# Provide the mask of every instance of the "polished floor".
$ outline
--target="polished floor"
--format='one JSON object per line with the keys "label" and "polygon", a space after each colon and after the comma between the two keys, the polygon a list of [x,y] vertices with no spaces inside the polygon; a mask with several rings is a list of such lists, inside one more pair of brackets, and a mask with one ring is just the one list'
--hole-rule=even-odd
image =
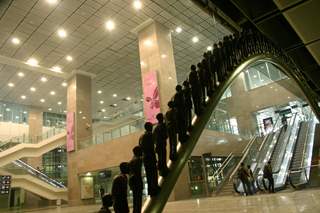
{"label": "polished floor", "polygon": [[[236,197],[230,196],[209,198],[188,200],[184,201],[170,202],[166,205],[164,212],[169,213],[223,213],[237,213],[241,212],[246,213],[302,213],[300,212],[308,213],[320,213],[320,189],[315,190],[308,190],[289,192],[283,192],[274,194],[256,195],[257,196],[243,197],[238,196]],[[52,209],[32,211],[34,213],[86,213],[90,213],[97,212],[99,208],[96,204],[91,206],[65,207],[60,207]]]}

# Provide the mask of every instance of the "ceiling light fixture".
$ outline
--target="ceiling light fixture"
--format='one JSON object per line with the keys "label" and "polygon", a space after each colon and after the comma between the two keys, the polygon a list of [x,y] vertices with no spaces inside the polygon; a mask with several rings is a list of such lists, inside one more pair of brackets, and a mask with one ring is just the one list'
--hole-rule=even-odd
{"label": "ceiling light fixture", "polygon": [[30,91],[35,92],[36,90],[36,88],[35,87],[31,87],[30,90]]}
{"label": "ceiling light fixture", "polygon": [[140,10],[142,7],[142,2],[140,0],[136,0],[133,2],[133,6],[136,10]]}
{"label": "ceiling light fixture", "polygon": [[40,80],[42,82],[47,82],[49,80],[45,77],[41,77]]}
{"label": "ceiling light fixture", "polygon": [[117,97],[117,94],[114,94],[111,96],[116,97]]}
{"label": "ceiling light fixture", "polygon": [[146,39],[144,42],[144,45],[148,47],[151,47],[153,44],[151,40],[150,39]]}
{"label": "ceiling light fixture", "polygon": [[11,42],[16,45],[20,44],[20,39],[19,39],[16,37],[15,37],[11,39]]}
{"label": "ceiling light fixture", "polygon": [[100,110],[103,112],[106,112],[106,110],[104,109]]}
{"label": "ceiling light fixture", "polygon": [[164,58],[162,59],[167,58],[167,55],[165,54],[161,54],[161,58]]}
{"label": "ceiling light fixture", "polygon": [[212,46],[208,46],[207,49],[207,51],[212,51],[213,49],[213,47]]}
{"label": "ceiling light fixture", "polygon": [[24,77],[26,75],[22,72],[19,72],[18,75],[20,77]]}
{"label": "ceiling light fixture", "polygon": [[60,84],[64,87],[67,87],[67,83],[66,82],[62,82],[62,84]]}
{"label": "ceiling light fixture", "polygon": [[52,108],[48,108],[49,111],[52,111]]}
{"label": "ceiling light fixture", "polygon": [[56,4],[58,1],[59,0],[46,0],[46,2],[52,5]]}
{"label": "ceiling light fixture", "polygon": [[73,57],[69,55],[67,55],[66,58],[67,61],[71,62],[73,59]]}
{"label": "ceiling light fixture", "polygon": [[57,33],[60,38],[64,38],[67,37],[67,33],[64,29],[60,28],[61,29],[58,29]]}
{"label": "ceiling light fixture", "polygon": [[109,31],[110,31],[114,30],[115,26],[115,24],[112,20],[108,20],[105,24],[106,29]]}
{"label": "ceiling light fixture", "polygon": [[31,66],[38,66],[38,62],[39,63],[37,59],[33,58],[29,58],[26,63]]}
{"label": "ceiling light fixture", "polygon": [[26,99],[26,96],[25,95],[21,95],[21,99]]}
{"label": "ceiling light fixture", "polygon": [[129,96],[125,98],[128,102],[129,101],[131,100],[131,96],[130,98]]}
{"label": "ceiling light fixture", "polygon": [[104,104],[104,101],[102,100],[101,99],[100,104]]}
{"label": "ceiling light fixture", "polygon": [[56,104],[61,105],[63,103],[60,101]]}
{"label": "ceiling light fixture", "polygon": [[98,94],[102,94],[102,91],[100,90],[97,91]]}
{"label": "ceiling light fixture", "polygon": [[10,87],[14,87],[15,85],[14,84],[10,82],[11,83],[8,83],[9,88]]}
{"label": "ceiling light fixture", "polygon": [[175,29],[176,33],[181,33],[182,32],[182,28],[180,27],[178,27]]}
{"label": "ceiling light fixture", "polygon": [[45,99],[40,99],[40,102],[43,103],[45,102]]}
{"label": "ceiling light fixture", "polygon": [[195,43],[199,42],[199,38],[196,36],[192,38],[192,42]]}
{"label": "ceiling light fixture", "polygon": [[60,73],[62,72],[62,70],[60,66],[53,66],[51,69],[52,71]]}
{"label": "ceiling light fixture", "polygon": [[51,91],[50,94],[51,95],[55,95],[57,93],[55,91]]}

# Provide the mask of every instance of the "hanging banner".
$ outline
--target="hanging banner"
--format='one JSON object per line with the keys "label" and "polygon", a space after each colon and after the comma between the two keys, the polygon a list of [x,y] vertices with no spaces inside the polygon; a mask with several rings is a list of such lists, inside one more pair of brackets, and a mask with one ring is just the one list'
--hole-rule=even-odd
{"label": "hanging banner", "polygon": [[156,117],[157,114],[160,113],[160,97],[157,79],[157,75],[156,71],[151,71],[144,74],[143,75],[143,84],[144,104],[144,113],[146,121],[151,123],[154,124],[157,122]]}
{"label": "hanging banner", "polygon": [[70,152],[75,150],[75,117],[74,112],[68,112],[67,115],[67,145],[66,143],[67,148],[67,152]]}

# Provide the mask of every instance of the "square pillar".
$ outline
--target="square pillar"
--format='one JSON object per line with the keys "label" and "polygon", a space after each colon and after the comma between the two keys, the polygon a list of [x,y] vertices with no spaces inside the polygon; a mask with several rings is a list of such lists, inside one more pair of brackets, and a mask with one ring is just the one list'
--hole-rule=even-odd
{"label": "square pillar", "polygon": [[74,118],[73,120],[74,150],[67,153],[67,157],[68,169],[68,205],[77,205],[84,204],[84,202],[80,197],[80,192],[81,188],[80,184],[80,180],[78,176],[78,165],[79,161],[77,157],[77,152],[83,145],[83,143],[90,142],[92,141],[92,126],[91,97],[91,76],[79,73],[76,72],[68,81],[67,96],[67,108],[68,116],[71,112]]}
{"label": "square pillar", "polygon": [[[171,30],[159,23],[154,21],[149,21],[142,26],[138,30],[139,50],[140,58],[141,73],[143,85],[144,97],[144,113],[147,120],[148,120],[148,109],[145,107],[149,107],[147,102],[146,104],[147,92],[150,96],[150,92],[146,81],[147,76],[152,72],[156,72],[156,83],[158,87],[159,97],[158,111],[165,112],[167,109],[167,103],[172,97],[175,93],[175,87],[177,84],[176,70],[173,52],[173,48],[171,36]],[[151,92],[151,96],[155,94]],[[154,98],[154,97],[149,97],[150,99]],[[155,111],[154,114],[158,114]]]}

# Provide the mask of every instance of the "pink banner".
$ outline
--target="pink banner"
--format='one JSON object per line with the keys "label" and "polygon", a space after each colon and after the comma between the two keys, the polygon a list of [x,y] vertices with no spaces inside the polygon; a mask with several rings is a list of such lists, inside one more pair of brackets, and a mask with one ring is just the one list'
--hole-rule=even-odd
{"label": "pink banner", "polygon": [[154,124],[157,123],[156,116],[160,111],[160,98],[158,85],[157,80],[157,75],[156,71],[151,71],[143,75],[143,84],[144,104],[144,114],[147,122],[150,122]]}
{"label": "pink banner", "polygon": [[75,124],[75,117],[74,112],[68,112],[67,115],[67,145],[66,143],[67,148],[67,152],[70,152],[75,150]]}

